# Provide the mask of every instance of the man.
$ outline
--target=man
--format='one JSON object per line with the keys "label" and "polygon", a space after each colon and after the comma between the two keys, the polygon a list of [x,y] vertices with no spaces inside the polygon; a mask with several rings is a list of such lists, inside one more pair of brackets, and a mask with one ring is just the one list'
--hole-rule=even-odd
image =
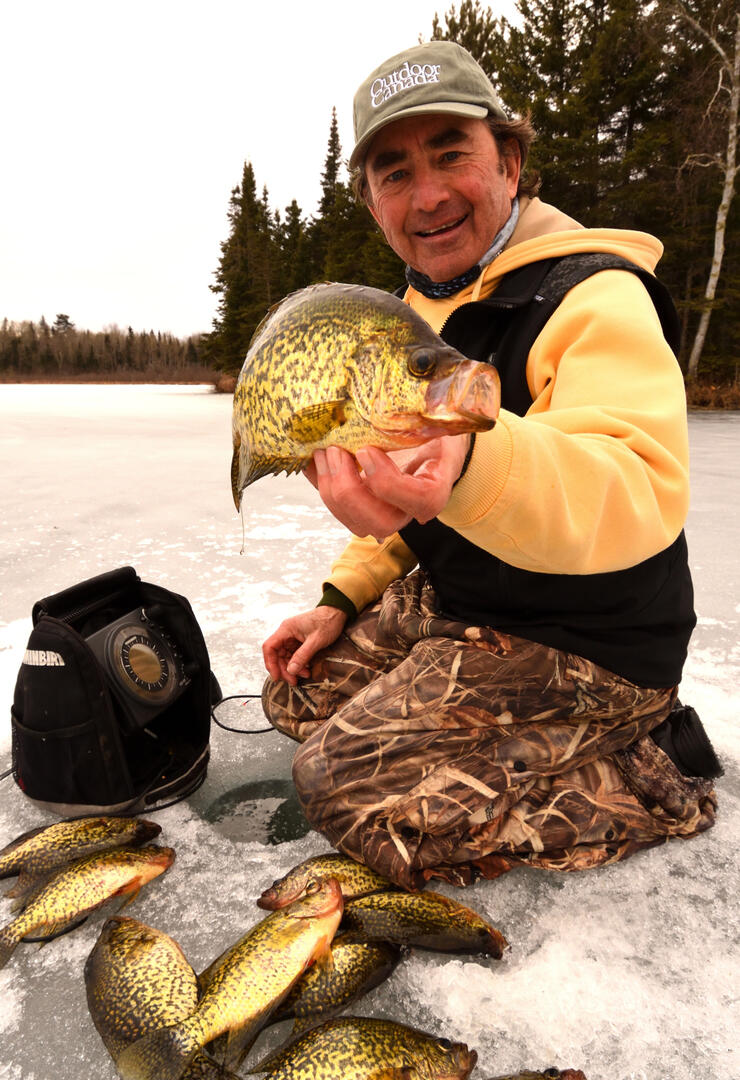
{"label": "man", "polygon": [[[503,388],[501,417],[489,433],[438,439],[401,456],[366,447],[354,457],[337,447],[315,453],[310,475],[328,509],[355,534],[331,571],[319,607],[284,621],[262,647],[269,675],[262,700],[271,723],[300,742],[292,774],[307,817],[335,846],[410,889],[435,876],[459,884],[496,875],[518,863],[569,870],[605,864],[674,835],[689,837],[713,824],[715,803],[710,780],[718,767],[700,724],[681,722],[683,758],[673,751],[671,713],[695,617],[683,529],[688,502],[686,413],[682,377],[647,289],[663,247],[646,233],[587,229],[539,199],[521,172],[532,132],[526,122],[508,120],[486,75],[464,48],[435,41],[390,58],[367,78],[355,96],[355,146],[350,160],[359,190],[390,245],[408,263],[406,300],[450,343],[478,361],[495,357]],[[627,260],[627,268],[603,269],[572,287],[522,357],[489,332],[512,313],[500,297],[521,277],[567,255],[605,253]]]}

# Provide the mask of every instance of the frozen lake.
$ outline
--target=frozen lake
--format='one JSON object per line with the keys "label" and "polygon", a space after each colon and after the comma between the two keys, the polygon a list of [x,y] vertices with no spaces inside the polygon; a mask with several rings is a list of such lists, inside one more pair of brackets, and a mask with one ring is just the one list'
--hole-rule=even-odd
{"label": "frozen lake", "polygon": [[[680,697],[698,710],[727,772],[718,783],[719,811],[716,828],[694,840],[640,853],[623,864],[574,876],[520,869],[462,892],[439,887],[489,917],[512,945],[498,964],[417,951],[352,1011],[397,1019],[475,1047],[480,1058],[471,1080],[549,1066],[581,1068],[589,1080],[728,1080],[739,1077],[738,1028],[737,859],[740,744],[737,703],[740,680],[740,413],[691,415],[692,505],[687,528],[699,616]],[[231,399],[202,387],[0,385],[0,517],[2,521],[0,635],[0,772],[10,760],[9,707],[36,600],[92,575],[129,564],[144,578],[188,597],[202,628],[224,694],[258,692],[263,680],[260,643],[286,614],[315,603],[325,568],[345,537],[305,479],[283,477],[261,479],[245,496],[245,536],[232,504],[229,484]],[[274,733],[243,737],[213,728],[208,779],[191,799],[153,815],[163,826],[161,841],[177,849],[173,869],[145,889],[126,913],[174,936],[199,971],[262,916],[253,899],[289,867],[328,846],[305,826],[289,781],[293,744]],[[105,916],[96,914],[82,928],[45,946],[22,945],[0,975],[0,1080],[112,1080],[117,1074],[88,1016],[82,970]],[[0,782],[0,847],[23,830],[53,821],[28,802],[9,778]],[[10,920],[10,902],[0,900],[0,925]]]}

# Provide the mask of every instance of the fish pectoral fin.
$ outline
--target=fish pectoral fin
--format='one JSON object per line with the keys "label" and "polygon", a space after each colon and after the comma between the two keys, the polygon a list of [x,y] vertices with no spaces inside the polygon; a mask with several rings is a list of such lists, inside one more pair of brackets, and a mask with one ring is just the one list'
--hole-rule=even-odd
{"label": "fish pectoral fin", "polygon": [[331,401],[313,404],[297,411],[290,419],[287,430],[290,437],[299,442],[310,443],[319,441],[334,429],[342,426],[346,421],[346,402],[344,398]]}
{"label": "fish pectoral fin", "polygon": [[135,901],[144,883],[143,878],[137,876],[125,885],[112,894],[112,898],[121,896],[122,900],[116,911],[120,912],[134,901]]}
{"label": "fish pectoral fin", "polygon": [[319,968],[323,973],[330,973],[334,971],[335,965],[332,949],[331,949],[333,938],[330,936],[325,936],[317,945],[313,955],[313,964]]}

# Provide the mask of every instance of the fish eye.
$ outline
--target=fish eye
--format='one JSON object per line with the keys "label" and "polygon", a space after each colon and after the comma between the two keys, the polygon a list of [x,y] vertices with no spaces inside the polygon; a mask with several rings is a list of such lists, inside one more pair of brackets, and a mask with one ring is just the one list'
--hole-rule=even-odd
{"label": "fish eye", "polygon": [[439,1046],[446,1050],[450,1050],[454,1048],[454,1043],[450,1040],[446,1038],[440,1038],[438,1041]]}
{"label": "fish eye", "polygon": [[420,350],[410,355],[408,362],[408,369],[411,375],[418,378],[427,378],[432,375],[436,367],[436,360],[433,355],[423,350]]}
{"label": "fish eye", "polygon": [[305,895],[312,895],[316,893],[320,890],[321,886],[321,881],[318,879],[312,879],[307,882],[305,889]]}

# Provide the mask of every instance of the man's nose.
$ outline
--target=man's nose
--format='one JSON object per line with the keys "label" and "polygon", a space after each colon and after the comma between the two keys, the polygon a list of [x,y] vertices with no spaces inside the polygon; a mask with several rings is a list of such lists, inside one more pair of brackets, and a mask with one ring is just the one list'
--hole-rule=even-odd
{"label": "man's nose", "polygon": [[448,200],[450,196],[449,188],[444,178],[437,170],[425,165],[416,169],[414,174],[413,197],[414,209],[427,213],[432,213],[442,204]]}

